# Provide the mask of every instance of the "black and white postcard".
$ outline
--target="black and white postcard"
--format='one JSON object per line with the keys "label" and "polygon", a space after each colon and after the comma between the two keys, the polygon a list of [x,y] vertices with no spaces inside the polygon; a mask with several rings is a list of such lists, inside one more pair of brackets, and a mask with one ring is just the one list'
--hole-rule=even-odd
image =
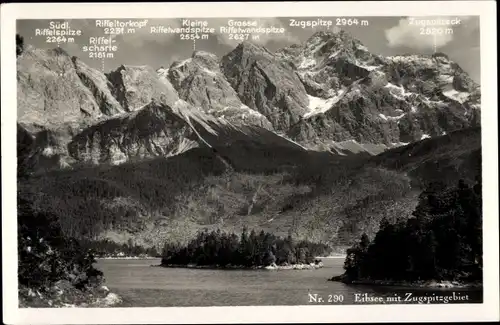
{"label": "black and white postcard", "polygon": [[496,45],[495,3],[488,1],[418,1],[410,2],[304,2],[108,4],[14,4],[2,6],[2,198],[4,322],[9,324],[252,323],[498,320],[498,195]]}

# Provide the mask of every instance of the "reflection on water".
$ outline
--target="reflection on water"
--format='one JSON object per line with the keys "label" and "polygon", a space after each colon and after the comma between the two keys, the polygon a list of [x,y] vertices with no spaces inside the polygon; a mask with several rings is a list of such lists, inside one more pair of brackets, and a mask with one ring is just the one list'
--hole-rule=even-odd
{"label": "reflection on water", "polygon": [[343,273],[343,259],[323,259],[325,267],[317,270],[284,270],[278,271],[256,270],[215,270],[150,267],[159,264],[161,260],[99,260],[97,266],[104,272],[107,286],[114,292],[122,296],[124,303],[121,307],[212,306],[279,305],[349,304],[384,303],[417,303],[419,298],[424,303],[470,303],[482,301],[482,292],[478,290],[443,290],[414,289],[377,286],[348,286],[342,283],[327,281],[330,277]]}

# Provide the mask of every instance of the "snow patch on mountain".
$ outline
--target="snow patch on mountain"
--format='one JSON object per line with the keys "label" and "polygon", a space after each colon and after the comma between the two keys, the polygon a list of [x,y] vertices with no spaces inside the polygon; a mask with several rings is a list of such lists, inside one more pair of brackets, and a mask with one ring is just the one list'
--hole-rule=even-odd
{"label": "snow patch on mountain", "polygon": [[308,68],[316,65],[316,60],[312,58],[310,58],[304,57],[300,65],[299,64],[299,69],[306,69]]}
{"label": "snow patch on mountain", "polygon": [[392,143],[390,144],[394,147],[398,147],[405,146],[409,144],[409,142],[400,142],[396,143]]}
{"label": "snow patch on mountain", "polygon": [[55,155],[55,151],[53,147],[48,146],[43,149],[42,154],[43,155],[46,157],[53,157],[51,156]]}
{"label": "snow patch on mountain", "polygon": [[405,100],[404,96],[405,94],[405,90],[403,86],[398,86],[388,82],[385,86],[385,88],[388,88],[391,95],[400,100]]}
{"label": "snow patch on mountain", "polygon": [[324,113],[330,109],[331,109],[333,105],[339,101],[341,97],[345,92],[344,88],[338,92],[337,96],[326,99],[321,98],[309,95],[307,95],[309,99],[309,103],[308,110],[303,116],[305,118],[309,117],[313,115]]}
{"label": "snow patch on mountain", "polygon": [[305,150],[307,150],[309,149],[296,142],[285,136],[284,135],[274,131],[271,131],[271,132],[293,144],[296,145],[301,148]]}
{"label": "snow patch on mountain", "polygon": [[375,66],[373,65],[367,65],[358,60],[355,60],[355,65],[356,65],[361,68],[365,69],[369,71],[372,71],[377,69],[381,67],[380,65]]}
{"label": "snow patch on mountain", "polygon": [[204,67],[203,69],[202,67],[202,71],[207,74],[211,76],[215,76],[217,73],[208,69]]}
{"label": "snow patch on mountain", "polygon": [[332,54],[328,57],[330,59],[335,58],[341,51],[342,50],[338,50]]}
{"label": "snow patch on mountain", "polygon": [[177,61],[174,63],[172,67],[178,68],[185,65],[186,64],[192,61],[192,58],[188,58],[188,59]]}
{"label": "snow patch on mountain", "polygon": [[407,114],[405,113],[400,114],[402,115],[396,116],[387,116],[381,113],[380,112],[379,117],[386,121],[397,121],[402,118]]}
{"label": "snow patch on mountain", "polygon": [[180,99],[175,102],[173,106],[174,112],[183,117],[194,130],[198,134],[197,130],[196,130],[191,122],[194,121],[201,125],[205,130],[213,135],[217,136],[218,134],[213,128],[209,126],[207,122],[212,122],[210,123],[218,124],[218,120],[199,111],[190,106],[186,101]]}
{"label": "snow patch on mountain", "polygon": [[325,42],[321,42],[319,43],[312,49],[311,53],[315,54],[317,52],[327,43]]}
{"label": "snow patch on mountain", "polygon": [[408,97],[417,97],[420,95],[418,94],[407,90],[402,86],[398,86],[388,82],[384,87],[389,90],[389,91],[393,97],[399,100],[406,101],[408,100]]}
{"label": "snow patch on mountain", "polygon": [[458,102],[462,104],[467,101],[470,95],[470,93],[466,92],[461,92],[454,89],[447,89],[442,92],[444,96],[448,97],[448,98]]}
{"label": "snow patch on mountain", "polygon": [[186,138],[185,138],[181,140],[181,141],[178,145],[177,150],[172,152],[171,155],[173,156],[177,155],[194,148],[198,147],[198,144],[194,141],[192,141]]}
{"label": "snow patch on mountain", "polygon": [[169,70],[168,68],[159,68],[157,71],[158,76],[162,78],[168,78],[168,74]]}
{"label": "snow patch on mountain", "polygon": [[371,66],[365,65],[358,63],[360,64],[356,64],[360,67],[369,71],[372,71],[377,69],[381,67],[379,66]]}
{"label": "snow patch on mountain", "polygon": [[365,51],[368,51],[368,48],[365,46],[361,44],[357,44],[356,47],[357,49]]}
{"label": "snow patch on mountain", "polygon": [[[238,118],[244,121],[243,122],[248,119],[248,118],[253,117],[264,119],[266,117],[259,112],[254,110],[243,104],[239,107],[240,111],[238,113]],[[227,106],[220,109],[215,110],[215,109],[207,111],[209,112],[207,113],[213,114],[217,113],[218,117],[219,118],[226,119],[226,117],[225,113],[230,114],[228,115],[235,114],[236,109],[237,111],[238,109],[238,108],[234,107]]]}
{"label": "snow patch on mountain", "polygon": [[444,74],[438,76],[438,81],[442,82],[443,83],[452,83],[454,78],[452,75]]}
{"label": "snow patch on mountain", "polygon": [[432,68],[435,62],[435,61],[430,58],[424,56],[418,55],[399,55],[395,56],[392,56],[386,57],[387,60],[392,61],[396,63],[416,64],[426,68]]}

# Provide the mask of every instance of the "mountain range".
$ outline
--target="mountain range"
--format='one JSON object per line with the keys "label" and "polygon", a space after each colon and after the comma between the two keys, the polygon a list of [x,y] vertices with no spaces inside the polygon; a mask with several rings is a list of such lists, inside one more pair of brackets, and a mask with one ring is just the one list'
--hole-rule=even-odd
{"label": "mountain range", "polygon": [[459,66],[441,52],[430,56],[406,55],[386,57],[372,53],[356,39],[342,32],[316,32],[306,42],[273,52],[249,42],[241,43],[223,58],[198,50],[189,58],[155,70],[148,66],[121,66],[107,74],[92,68],[59,48],[51,50],[28,48],[17,59],[18,122],[17,126],[19,193],[39,209],[58,215],[64,230],[74,237],[109,238],[122,242],[131,237],[144,245],[159,245],[166,240],[184,240],[202,227],[216,227],[239,231],[244,225],[336,244],[347,244],[361,232],[374,233],[381,218],[409,218],[421,191],[428,183],[436,180],[454,184],[460,178],[472,180],[481,168],[480,87]]}

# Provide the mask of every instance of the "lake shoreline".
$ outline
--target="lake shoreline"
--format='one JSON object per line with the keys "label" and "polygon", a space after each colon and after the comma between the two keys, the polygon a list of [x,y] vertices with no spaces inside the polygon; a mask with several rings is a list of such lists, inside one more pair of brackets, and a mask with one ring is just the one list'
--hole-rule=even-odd
{"label": "lake shoreline", "polygon": [[164,264],[154,265],[150,265],[153,267],[176,268],[197,269],[220,270],[277,270],[312,270],[322,268],[324,267],[323,262],[316,263],[302,264],[283,265],[279,265],[257,266],[249,267],[234,265],[218,266],[220,265],[198,265],[190,264],[186,265],[170,264],[166,265]]}
{"label": "lake shoreline", "polygon": [[[162,257],[141,256],[109,256],[105,257],[97,257],[94,259],[99,260],[146,260],[161,259]],[[347,255],[333,255],[329,256],[324,256],[316,257],[316,259],[345,259]]]}
{"label": "lake shoreline", "polygon": [[482,284],[478,283],[467,283],[455,281],[441,280],[413,281],[403,281],[381,280],[362,279],[360,280],[347,280],[343,274],[328,279],[328,281],[336,282],[340,282],[349,285],[360,285],[381,286],[404,287],[410,288],[447,289],[465,289],[482,288]]}
{"label": "lake shoreline", "polygon": [[97,257],[94,259],[99,260],[148,260],[161,259],[161,257],[149,257],[151,256],[146,257],[140,256],[141,257],[129,256],[121,256],[117,257],[115,256],[113,257]]}

